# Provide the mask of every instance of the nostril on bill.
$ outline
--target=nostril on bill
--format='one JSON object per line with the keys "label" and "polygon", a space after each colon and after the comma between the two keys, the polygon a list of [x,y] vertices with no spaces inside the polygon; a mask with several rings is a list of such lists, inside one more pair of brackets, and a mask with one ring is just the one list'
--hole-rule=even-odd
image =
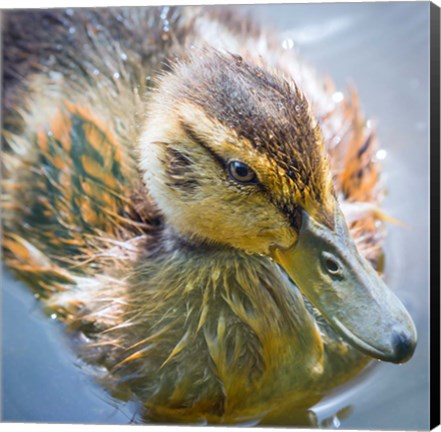
{"label": "nostril on bill", "polygon": [[336,261],[330,258],[327,258],[325,262],[327,268],[330,273],[337,273],[339,270],[339,266]]}
{"label": "nostril on bill", "polygon": [[341,271],[341,266],[337,260],[330,253],[326,252],[322,252],[322,257],[325,269],[328,273],[335,276],[340,275]]}
{"label": "nostril on bill", "polygon": [[393,335],[392,342],[394,349],[395,356],[394,363],[403,363],[410,359],[415,349],[416,345],[415,341],[404,334],[400,332]]}

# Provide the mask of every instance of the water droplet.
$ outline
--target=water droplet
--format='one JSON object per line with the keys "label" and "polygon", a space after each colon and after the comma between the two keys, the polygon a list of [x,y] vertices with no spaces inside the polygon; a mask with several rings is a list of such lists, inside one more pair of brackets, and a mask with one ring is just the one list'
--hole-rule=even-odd
{"label": "water droplet", "polygon": [[337,416],[334,416],[332,423],[334,427],[335,429],[336,427],[336,429],[340,427],[341,423]]}
{"label": "water droplet", "polygon": [[74,14],[74,12],[72,8],[69,8],[65,10],[65,14],[69,16],[73,16]]}
{"label": "water droplet", "polygon": [[366,125],[365,125],[367,129],[371,129],[372,127],[372,122],[370,119],[366,121]]}
{"label": "water droplet", "polygon": [[53,136],[52,130],[51,132],[50,129],[47,133],[48,136],[51,137]]}
{"label": "water droplet", "polygon": [[117,15],[116,19],[117,19],[118,22],[123,22],[124,19],[122,15]]}
{"label": "water droplet", "polygon": [[120,58],[124,61],[126,61],[128,58],[127,54],[123,52],[120,54]]}
{"label": "water droplet", "polygon": [[69,31],[70,34],[75,34],[76,32],[76,28],[72,26],[73,27],[70,27],[68,31]]}
{"label": "water droplet", "polygon": [[98,69],[94,69],[92,73],[93,73],[94,76],[98,76],[100,73],[100,72]]}
{"label": "water droplet", "polygon": [[376,153],[376,158],[379,160],[384,160],[387,156],[387,151],[384,149],[379,149]]}
{"label": "water droplet", "polygon": [[338,145],[341,141],[341,137],[337,135],[338,136],[335,136],[332,140],[332,145],[334,146]]}
{"label": "water droplet", "polygon": [[295,105],[295,110],[296,112],[300,112],[301,108],[300,105]]}
{"label": "water droplet", "polygon": [[[241,56],[237,54],[232,54],[232,56],[236,61],[237,64],[240,65],[242,64],[243,60],[242,56]],[[259,76],[259,74],[256,75]]]}
{"label": "water droplet", "polygon": [[332,98],[335,103],[340,103],[344,98],[344,94],[341,92],[335,92],[332,96]]}
{"label": "water droplet", "polygon": [[163,29],[163,32],[167,32],[165,33],[169,32],[170,28],[168,25],[164,25],[162,29]]}
{"label": "water droplet", "polygon": [[60,81],[64,78],[63,77],[62,73],[55,71],[50,71],[49,74],[50,78],[54,81]]}
{"label": "water droplet", "polygon": [[294,46],[294,41],[292,39],[288,38],[283,40],[282,45],[283,49],[288,50],[292,49]]}
{"label": "water droplet", "polygon": [[165,19],[166,19],[170,8],[168,6],[164,6],[161,11],[160,16],[160,18],[164,20]]}
{"label": "water droplet", "polygon": [[57,314],[56,313],[52,313],[50,316],[51,319],[53,320],[57,319]]}
{"label": "water droplet", "polygon": [[116,80],[118,80],[120,78],[120,74],[118,72],[114,72],[113,74],[113,78]]}

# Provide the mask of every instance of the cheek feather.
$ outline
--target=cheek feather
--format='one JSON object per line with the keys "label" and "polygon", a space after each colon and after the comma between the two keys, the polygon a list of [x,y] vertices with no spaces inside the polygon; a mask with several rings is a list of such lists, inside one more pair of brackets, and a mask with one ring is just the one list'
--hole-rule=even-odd
{"label": "cheek feather", "polygon": [[189,156],[186,155],[182,152],[172,147],[168,147],[165,151],[164,166],[165,164],[165,173],[167,177],[168,185],[175,189],[179,190],[184,193],[191,194],[201,185],[197,178],[192,172],[195,168],[192,161]]}

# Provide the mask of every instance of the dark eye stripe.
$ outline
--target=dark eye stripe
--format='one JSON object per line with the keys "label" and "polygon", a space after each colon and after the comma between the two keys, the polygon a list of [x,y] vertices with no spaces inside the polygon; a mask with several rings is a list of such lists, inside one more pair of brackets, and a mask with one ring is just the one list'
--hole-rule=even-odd
{"label": "dark eye stripe", "polygon": [[214,151],[208,145],[205,141],[201,139],[191,126],[186,123],[182,121],[180,123],[182,128],[191,140],[195,142],[202,147],[208,152],[209,152],[216,161],[225,169],[227,165],[227,162],[220,156]]}
{"label": "dark eye stripe", "polygon": [[[182,128],[188,137],[202,147],[211,154],[214,159],[222,166],[222,168],[227,170],[231,178],[240,183],[246,185],[255,185],[259,184],[257,177],[254,171],[247,165],[239,161],[232,161],[228,163],[207,144],[197,133],[189,124],[181,120],[180,124]],[[244,170],[247,170],[249,177],[239,175],[241,170],[245,175]]]}

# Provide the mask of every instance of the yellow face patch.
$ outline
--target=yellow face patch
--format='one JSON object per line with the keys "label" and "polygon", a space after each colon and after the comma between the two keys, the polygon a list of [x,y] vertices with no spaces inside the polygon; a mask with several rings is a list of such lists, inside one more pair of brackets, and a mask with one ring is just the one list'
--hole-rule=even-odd
{"label": "yellow face patch", "polygon": [[[301,223],[301,209],[305,210],[319,222],[332,225],[334,199],[331,176],[321,134],[310,112],[308,104],[296,86],[233,57],[215,53],[176,66],[172,74],[163,77],[149,104],[148,121],[141,140],[141,166],[145,173],[144,179],[153,198],[173,226],[190,237],[225,244],[252,252],[268,254],[272,247],[289,247],[295,242]],[[258,181],[254,185],[240,184],[229,176],[228,166],[233,160],[248,165],[255,173]]]}
{"label": "yellow face patch", "polygon": [[[217,119],[208,118],[205,112],[198,106],[186,102],[180,105],[181,122],[193,131],[193,134],[217,155],[226,161],[236,160],[244,163],[251,167],[257,175],[259,182],[266,191],[271,202],[289,216],[295,217],[296,207],[301,207],[317,220],[328,225],[332,225],[334,208],[334,199],[331,173],[328,164],[327,155],[323,145],[320,131],[315,127],[312,146],[309,150],[306,144],[298,149],[293,145],[286,145],[285,152],[281,152],[277,146],[269,144],[258,146],[247,138],[239,136],[237,132],[220,123]],[[296,165],[302,166],[299,170]]]}

